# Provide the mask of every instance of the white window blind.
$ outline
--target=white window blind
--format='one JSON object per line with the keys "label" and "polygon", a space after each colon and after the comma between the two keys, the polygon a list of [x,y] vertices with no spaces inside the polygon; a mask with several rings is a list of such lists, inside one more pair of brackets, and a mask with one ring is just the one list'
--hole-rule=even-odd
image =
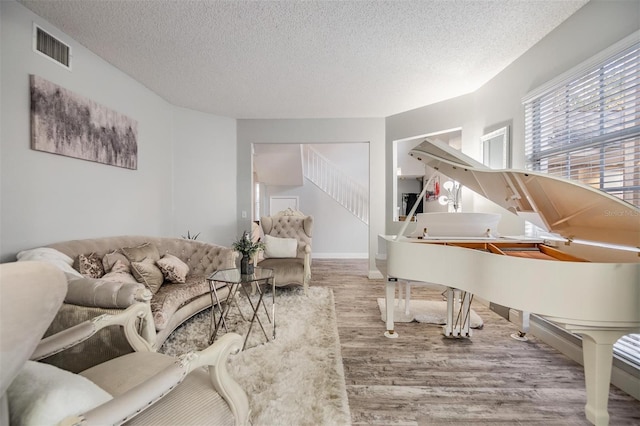
{"label": "white window blind", "polygon": [[[640,32],[636,32],[590,60],[536,90],[524,98],[525,114],[525,151],[527,168],[582,182],[618,197],[640,208]],[[614,346],[614,354],[640,370],[640,333],[623,336]]]}
{"label": "white window blind", "polygon": [[557,81],[525,100],[525,151],[527,168],[582,182],[612,194],[636,206],[640,206],[640,40],[636,35],[634,41],[601,61]]}

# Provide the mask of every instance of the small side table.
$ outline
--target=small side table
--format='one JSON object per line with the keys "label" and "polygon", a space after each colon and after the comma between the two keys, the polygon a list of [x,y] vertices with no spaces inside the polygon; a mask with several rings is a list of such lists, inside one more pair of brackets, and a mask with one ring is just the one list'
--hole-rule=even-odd
{"label": "small side table", "polygon": [[[214,341],[222,325],[228,331],[226,321],[232,303],[236,303],[235,296],[239,290],[245,295],[252,309],[252,313],[249,326],[243,346],[244,351],[254,323],[257,320],[268,343],[269,338],[257,313],[262,305],[268,318],[272,325],[272,339],[276,338],[275,303],[275,283],[272,269],[256,267],[253,274],[241,274],[240,268],[220,270],[215,272],[207,278],[210,287],[212,303],[216,305],[212,306],[211,319],[210,344]],[[260,285],[272,285],[272,311],[270,317],[264,302],[264,292]],[[222,307],[218,294],[218,290],[228,285],[229,291]],[[259,295],[258,301],[254,304],[251,299],[248,286],[253,294],[257,288]],[[219,316],[216,320],[216,306],[217,306]],[[242,319],[247,320],[240,311]]]}

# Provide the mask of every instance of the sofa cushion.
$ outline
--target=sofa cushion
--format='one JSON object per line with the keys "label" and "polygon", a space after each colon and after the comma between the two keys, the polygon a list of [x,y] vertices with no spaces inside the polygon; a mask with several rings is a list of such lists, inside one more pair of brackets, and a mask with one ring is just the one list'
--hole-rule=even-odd
{"label": "sofa cushion", "polygon": [[135,247],[123,247],[121,250],[129,260],[131,262],[141,262],[146,259],[150,259],[154,261],[154,262],[160,259],[160,255],[158,249],[154,244],[149,243],[145,243]]}
{"label": "sofa cushion", "polygon": [[37,425],[56,424],[68,416],[77,415],[89,410],[112,399],[111,395],[86,378],[44,363],[28,361],[7,390],[11,425]]}
{"label": "sofa cushion", "polygon": [[185,283],[189,269],[188,265],[178,258],[170,254],[165,254],[161,259],[156,262],[163,274],[165,280],[174,283]]}
{"label": "sofa cushion", "polygon": [[156,265],[154,260],[147,258],[145,260],[138,262],[131,262],[131,269],[133,275],[137,281],[144,284],[152,293],[156,293],[164,281],[164,277],[161,270]]}
{"label": "sofa cushion", "polygon": [[188,275],[185,285],[167,284],[163,285],[153,297],[150,303],[157,331],[162,330],[166,327],[174,313],[181,307],[190,301],[195,298],[209,293],[209,285],[203,275]]}
{"label": "sofa cushion", "polygon": [[273,269],[274,273],[274,281],[276,286],[285,286],[293,284],[303,285],[302,277],[304,276],[304,259],[300,258],[291,259],[269,258],[259,262],[258,266],[265,268]]}
{"label": "sofa cushion", "polygon": [[100,278],[104,275],[105,271],[103,265],[101,257],[95,253],[88,254],[80,254],[76,259],[74,266],[84,277],[91,278]]}

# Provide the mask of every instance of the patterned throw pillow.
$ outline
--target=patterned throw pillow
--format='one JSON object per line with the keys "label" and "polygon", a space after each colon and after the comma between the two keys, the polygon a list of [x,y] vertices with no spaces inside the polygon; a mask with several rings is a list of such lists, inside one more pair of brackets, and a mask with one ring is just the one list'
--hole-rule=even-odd
{"label": "patterned throw pillow", "polygon": [[158,291],[164,280],[164,277],[162,272],[156,265],[154,260],[150,259],[146,259],[141,262],[131,262],[131,270],[133,275],[138,282],[142,283],[154,294]]}
{"label": "patterned throw pillow", "polygon": [[84,276],[90,278],[101,278],[105,273],[102,262],[101,258],[95,253],[91,253],[87,255],[79,254],[77,260],[77,270]]}
{"label": "patterned throw pillow", "polygon": [[166,280],[173,283],[180,283],[182,284],[186,282],[186,277],[189,271],[189,267],[180,259],[170,254],[165,254],[161,259],[156,262],[163,274]]}

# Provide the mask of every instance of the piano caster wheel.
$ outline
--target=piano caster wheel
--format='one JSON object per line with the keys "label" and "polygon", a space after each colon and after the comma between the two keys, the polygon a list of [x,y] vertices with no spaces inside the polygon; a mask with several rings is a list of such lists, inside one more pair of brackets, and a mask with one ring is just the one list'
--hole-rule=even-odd
{"label": "piano caster wheel", "polygon": [[393,330],[387,330],[386,332],[385,330],[384,336],[388,338],[392,338],[394,339],[399,337],[398,333],[397,333]]}
{"label": "piano caster wheel", "polygon": [[525,342],[529,340],[528,339],[525,334],[526,333],[519,332],[518,333],[514,333],[510,335],[512,338],[516,340]]}

